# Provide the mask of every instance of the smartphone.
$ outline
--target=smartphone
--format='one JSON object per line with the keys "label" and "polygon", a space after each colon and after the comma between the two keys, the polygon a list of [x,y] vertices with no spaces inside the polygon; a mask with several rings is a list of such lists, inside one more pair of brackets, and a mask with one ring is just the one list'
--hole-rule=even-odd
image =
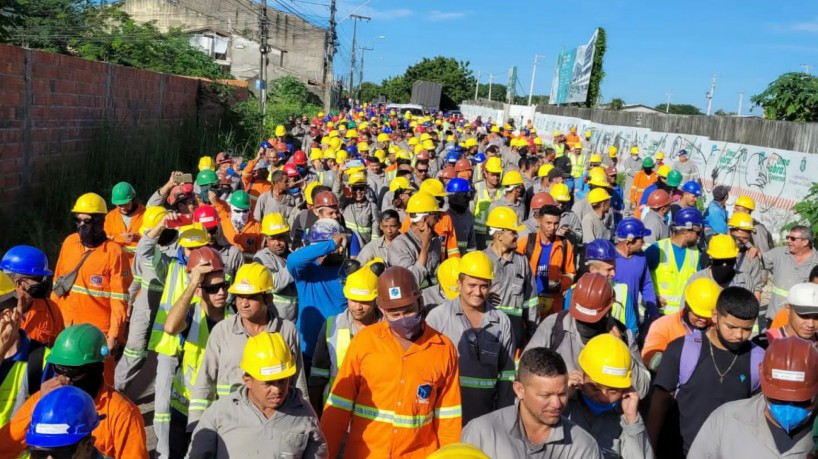
{"label": "smartphone", "polygon": [[193,183],[193,179],[192,174],[188,173],[185,173],[174,177],[174,182],[178,184],[187,183]]}
{"label": "smartphone", "polygon": [[175,229],[184,226],[190,225],[194,222],[190,215],[179,214],[176,220],[170,220],[166,222],[166,227],[169,229]]}

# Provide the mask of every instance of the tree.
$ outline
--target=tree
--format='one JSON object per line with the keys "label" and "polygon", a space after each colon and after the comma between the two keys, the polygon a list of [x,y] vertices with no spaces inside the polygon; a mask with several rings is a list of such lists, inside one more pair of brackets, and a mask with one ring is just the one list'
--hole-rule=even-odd
{"label": "tree", "polygon": [[603,67],[603,61],[607,46],[607,38],[605,29],[598,28],[597,42],[596,43],[593,62],[588,90],[588,96],[586,100],[586,107],[594,107],[600,98],[602,81],[605,75]]}
{"label": "tree", "polygon": [[498,102],[506,102],[507,86],[503,84],[493,83],[491,86],[491,98],[489,99],[489,84],[478,84],[478,99],[490,100]]}
{"label": "tree", "polygon": [[0,41],[5,41],[10,39],[12,32],[19,24],[23,20],[22,11],[22,6],[18,0],[0,0]]}
{"label": "tree", "polygon": [[[683,115],[702,115],[702,112],[696,107],[692,105],[688,104],[670,104],[669,107],[668,113],[672,114]],[[666,103],[662,103],[655,106],[654,108],[660,111],[665,112],[667,107],[668,107]]]}
{"label": "tree", "polygon": [[359,96],[357,97],[362,101],[369,102],[374,100],[380,97],[383,93],[381,86],[375,83],[369,82],[364,82],[359,85],[358,92]]}
{"label": "tree", "polygon": [[276,125],[285,123],[290,116],[312,115],[320,111],[321,102],[319,98],[308,89],[306,85],[294,77],[289,76],[271,80],[268,84],[268,94],[266,120],[268,132],[272,132]]}
{"label": "tree", "polygon": [[610,110],[615,110],[617,111],[622,109],[626,104],[624,100],[620,98],[615,98],[610,101],[609,106]]}
{"label": "tree", "polygon": [[811,122],[818,121],[818,77],[803,73],[792,72],[781,75],[774,81],[761,93],[752,97],[750,102],[763,108],[766,119],[805,122]]}

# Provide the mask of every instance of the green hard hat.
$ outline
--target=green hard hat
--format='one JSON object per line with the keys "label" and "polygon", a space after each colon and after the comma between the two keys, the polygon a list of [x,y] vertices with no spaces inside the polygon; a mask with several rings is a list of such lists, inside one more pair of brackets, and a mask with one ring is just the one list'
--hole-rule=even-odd
{"label": "green hard hat", "polygon": [[667,180],[667,184],[672,187],[677,187],[681,184],[682,180],[682,175],[680,171],[676,170],[672,170],[668,173]]}
{"label": "green hard hat", "polygon": [[648,157],[649,158],[645,158],[642,162],[642,167],[645,168],[651,168],[655,166],[654,160],[652,158]]}
{"label": "green hard hat", "polygon": [[249,194],[245,191],[241,190],[237,190],[230,196],[229,204],[234,207],[241,209],[250,209],[251,206]]}
{"label": "green hard hat", "polygon": [[114,205],[124,205],[128,204],[136,197],[136,193],[132,185],[126,182],[119,182],[113,187],[112,192],[112,196],[111,200]]}
{"label": "green hard hat", "polygon": [[51,352],[46,359],[47,363],[75,367],[93,363],[103,362],[109,354],[106,337],[100,330],[93,325],[85,323],[71,326],[63,330],[57,337]]}
{"label": "green hard hat", "polygon": [[196,180],[196,184],[200,186],[214,184],[218,182],[219,180],[216,174],[213,170],[206,169],[201,171],[197,174]]}

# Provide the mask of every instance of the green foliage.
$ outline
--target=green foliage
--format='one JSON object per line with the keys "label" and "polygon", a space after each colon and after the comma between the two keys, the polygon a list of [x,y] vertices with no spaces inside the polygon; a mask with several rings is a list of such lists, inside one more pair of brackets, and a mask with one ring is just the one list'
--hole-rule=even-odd
{"label": "green foliage", "polygon": [[[489,84],[478,84],[478,99],[490,100],[498,102],[506,102],[507,85],[496,83],[491,84],[491,98],[489,99]],[[470,100],[473,95],[473,87],[472,92],[470,97],[468,97]]]}
{"label": "green foliage", "polygon": [[818,77],[803,73],[792,72],[781,75],[774,81],[761,93],[751,98],[752,103],[763,108],[765,119],[779,120],[803,122],[813,122],[818,121]]}
{"label": "green foliage", "polygon": [[626,104],[624,100],[620,98],[613,98],[608,105],[609,109],[618,111],[622,109]]}
{"label": "green foliage", "polygon": [[[692,105],[688,104],[670,104],[668,113],[672,114],[683,115],[702,115],[703,113],[696,107]],[[657,104],[654,108],[663,112],[665,112],[667,105],[666,103],[662,104]]]}
{"label": "green foliage", "polygon": [[403,76],[395,76],[383,80],[381,87],[383,93],[387,98],[389,102],[396,103],[408,103],[411,98],[411,84],[406,85]]}
{"label": "green foliage", "polygon": [[587,107],[594,107],[601,98],[601,87],[605,74],[603,66],[603,62],[607,47],[607,36],[604,28],[599,27],[598,30],[597,40],[595,48],[593,64],[591,72],[588,90],[588,96],[585,105]]}
{"label": "green foliage", "polygon": [[358,91],[358,98],[363,101],[368,102],[375,100],[383,93],[381,86],[375,83],[369,82],[364,82],[359,85]]}
{"label": "green foliage", "polygon": [[18,0],[0,0],[0,41],[6,41],[10,39],[12,32],[19,24],[22,20],[22,6]]}
{"label": "green foliage", "polygon": [[[459,61],[453,58],[438,56],[430,59],[425,58],[416,64],[408,68],[403,75],[386,79],[381,83],[382,93],[386,95],[390,103],[408,103],[411,98],[412,83],[420,80],[438,83],[442,85],[441,103],[440,109],[445,110],[457,108],[462,101],[472,98],[476,81],[469,67],[469,62]],[[503,91],[502,97],[505,98],[505,91]]]}
{"label": "green foliage", "polygon": [[794,212],[799,216],[799,220],[790,223],[784,226],[785,231],[789,229],[793,226],[799,224],[805,224],[811,227],[814,235],[818,230],[818,183],[812,183],[807,196],[793,207]]}
{"label": "green foliage", "polygon": [[294,77],[289,76],[268,81],[268,93],[265,132],[272,132],[277,124],[285,124],[290,116],[300,116],[304,114],[311,116],[320,111],[322,105],[319,98],[308,89],[301,81]]}

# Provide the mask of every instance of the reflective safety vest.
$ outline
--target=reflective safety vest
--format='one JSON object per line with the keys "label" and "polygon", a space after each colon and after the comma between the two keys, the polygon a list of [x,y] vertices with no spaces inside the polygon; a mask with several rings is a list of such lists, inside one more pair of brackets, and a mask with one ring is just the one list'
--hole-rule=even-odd
{"label": "reflective safety vest", "polygon": [[487,234],[486,221],[488,216],[490,204],[502,197],[502,188],[497,188],[492,195],[489,191],[484,181],[477,184],[475,188],[474,223],[475,232],[481,234]]}
{"label": "reflective safety vest", "polygon": [[354,209],[354,204],[350,204],[350,210],[353,218],[347,219],[345,217],[345,224],[348,229],[357,233],[363,238],[365,243],[368,243],[372,238],[372,224],[377,218],[373,211],[371,205],[367,207],[368,211],[361,215],[363,220],[359,222],[356,218],[360,215]]}
{"label": "reflective safety vest", "polygon": [[[175,302],[182,294],[187,287],[189,282],[189,276],[186,270],[186,266],[181,263],[176,259],[172,259],[165,282],[165,287],[163,291],[156,317],[154,321],[148,345],[149,350],[164,354],[170,356],[176,356],[180,350],[178,337],[164,332],[164,326],[168,313]],[[194,297],[191,303],[200,301],[199,297]]]}
{"label": "reflective safety vest", "polygon": [[327,319],[326,334],[327,343],[331,362],[329,373],[329,381],[324,390],[324,402],[325,402],[343,361],[352,338],[352,330],[349,326],[343,327],[338,326],[337,316],[331,316]]}
{"label": "reflective safety vest", "polygon": [[9,366],[7,361],[0,368],[0,377],[4,378],[0,384],[0,426],[5,426],[11,420],[16,403],[18,399],[18,395],[22,389],[24,376],[26,375],[28,367],[28,356],[30,343],[27,337],[22,333],[18,344],[19,348],[18,352],[20,360],[13,360]]}
{"label": "reflective safety vest", "polygon": [[686,257],[681,269],[678,269],[671,240],[667,238],[657,242],[660,253],[660,261],[656,269],[651,271],[652,280],[657,290],[657,294],[666,301],[662,312],[666,315],[676,313],[681,307],[681,299],[685,287],[690,277],[698,271],[700,253],[694,249],[686,249]]}
{"label": "reflective safety vest", "polygon": [[559,157],[564,156],[565,152],[566,145],[563,143],[562,143],[554,145],[555,155],[555,157]]}
{"label": "reflective safety vest", "polygon": [[[196,302],[194,309],[190,326],[186,340],[180,334],[177,338],[183,353],[181,362],[172,383],[170,404],[175,410],[187,416],[190,402],[191,392],[195,384],[204,356],[206,345],[209,337],[210,331],[207,325],[207,319],[205,311],[200,302]],[[225,319],[230,318],[229,309],[225,309]]]}
{"label": "reflective safety vest", "polygon": [[571,154],[569,157],[572,166],[571,173],[572,177],[576,179],[580,178],[584,171],[585,159],[585,155],[581,154],[578,156],[575,154]]}

